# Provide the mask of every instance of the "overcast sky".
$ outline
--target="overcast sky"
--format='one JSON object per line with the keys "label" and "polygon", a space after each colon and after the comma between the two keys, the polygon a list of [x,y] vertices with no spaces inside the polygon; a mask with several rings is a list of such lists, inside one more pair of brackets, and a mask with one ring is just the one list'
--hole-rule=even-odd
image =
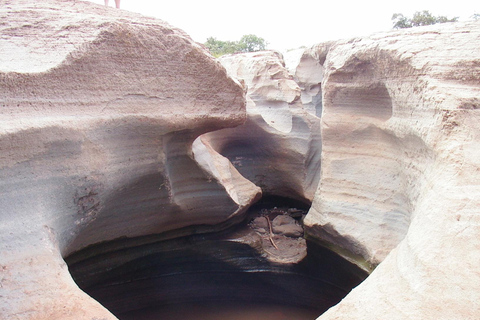
{"label": "overcast sky", "polygon": [[[166,1],[156,0],[121,0],[121,8],[127,10],[159,18],[187,32],[195,41],[203,43],[209,37],[214,37],[220,40],[239,40],[244,34],[254,34],[263,38],[268,42],[271,49],[283,50],[312,45],[319,42],[369,34],[392,29],[391,17],[393,13],[402,13],[410,18],[415,11],[429,10],[433,15],[445,15],[450,18],[457,16],[464,21],[476,13],[480,13],[480,1],[476,0],[360,0],[356,1],[346,0],[292,0],[288,1],[270,0],[238,0],[234,1],[222,0],[170,0]],[[88,0],[103,5],[105,0]],[[114,0],[109,0],[109,6],[115,6]]]}

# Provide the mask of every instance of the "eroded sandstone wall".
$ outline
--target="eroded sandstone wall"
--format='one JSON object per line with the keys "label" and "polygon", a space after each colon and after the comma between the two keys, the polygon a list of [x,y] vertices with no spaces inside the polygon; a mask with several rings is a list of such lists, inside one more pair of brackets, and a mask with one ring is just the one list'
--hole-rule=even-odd
{"label": "eroded sandstone wall", "polygon": [[320,319],[477,319],[480,313],[478,284],[480,280],[478,271],[480,220],[479,122],[480,92],[480,23],[471,22],[440,25],[375,35],[370,37],[337,42],[331,47],[326,60],[323,87],[322,142],[323,147],[321,181],[311,209],[305,221],[311,235],[367,269],[380,263],[373,273],[339,304],[328,311]]}
{"label": "eroded sandstone wall", "polygon": [[[287,69],[282,55],[274,51],[266,51],[225,56],[219,59],[232,77],[239,80],[245,86],[247,103],[247,123],[235,128],[224,129],[201,136],[202,141],[229,159],[243,176],[262,188],[263,194],[286,197],[307,202],[311,202],[319,181],[321,148],[320,125],[320,118],[316,116],[315,108],[312,103],[302,101],[304,92]],[[315,68],[312,72],[317,85],[316,89],[309,90],[319,92],[318,82],[324,74],[318,76]],[[305,75],[303,84],[309,81]]]}
{"label": "eroded sandstone wall", "polygon": [[[176,230],[180,234],[197,232],[198,224],[211,231],[234,222],[260,194],[259,186],[267,193],[314,202],[305,222],[309,236],[368,270],[378,265],[370,277],[321,319],[476,319],[480,313],[478,283],[480,182],[479,163],[480,24],[460,23],[399,31],[315,46],[301,54],[295,67],[286,69],[280,55],[271,52],[232,56],[223,61],[235,77],[243,81],[244,88],[227,76],[225,69],[184,33],[157,20],[78,1],[47,1],[38,4],[27,1],[5,1],[0,13],[2,19],[0,45],[0,319],[115,319],[107,310],[76,288],[62,257],[88,245],[125,236],[132,237]],[[248,116],[245,111],[245,87]]]}
{"label": "eroded sandstone wall", "polygon": [[[111,314],[77,288],[70,276],[62,257],[91,244],[121,237],[132,237],[180,229],[193,225],[215,226],[238,217],[260,195],[260,190],[240,176],[231,165],[214,174],[196,161],[192,152],[192,142],[202,133],[242,124],[246,119],[244,92],[240,85],[227,76],[224,68],[185,34],[161,21],[80,1],[59,1],[50,0],[35,4],[30,1],[6,1],[1,7],[0,70],[0,274],[0,319],[114,319]],[[221,162],[221,155],[210,153]]]}

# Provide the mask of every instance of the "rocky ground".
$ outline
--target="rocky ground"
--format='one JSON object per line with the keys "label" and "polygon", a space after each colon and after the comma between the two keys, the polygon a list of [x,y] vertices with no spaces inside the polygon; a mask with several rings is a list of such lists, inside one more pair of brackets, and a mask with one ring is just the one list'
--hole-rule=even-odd
{"label": "rocky ground", "polygon": [[248,225],[248,227],[261,237],[262,248],[265,253],[267,258],[272,261],[284,263],[293,263],[301,260],[307,255],[306,242],[303,236],[304,232],[302,224],[302,218],[306,215],[306,211],[294,208],[280,207],[274,207],[269,209],[261,209]]}

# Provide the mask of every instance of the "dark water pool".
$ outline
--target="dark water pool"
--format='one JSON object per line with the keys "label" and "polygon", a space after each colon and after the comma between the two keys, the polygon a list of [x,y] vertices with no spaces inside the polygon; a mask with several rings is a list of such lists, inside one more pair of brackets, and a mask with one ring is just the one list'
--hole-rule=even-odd
{"label": "dark water pool", "polygon": [[122,315],[122,320],[134,320],[138,319],[149,320],[172,320],[185,319],[208,320],[299,320],[316,319],[320,314],[318,310],[313,309],[299,308],[283,305],[253,304],[228,302],[211,304],[213,303],[179,305],[169,306],[158,308],[151,308],[127,313]]}
{"label": "dark water pool", "polygon": [[71,273],[78,286],[101,303],[121,320],[178,319],[214,320],[293,319],[300,320],[315,319],[329,308],[336,304],[367,276],[365,272],[334,253],[312,242],[306,242],[307,257],[295,263],[282,263],[274,262],[259,251],[255,244],[246,244],[222,233],[195,235],[167,240],[153,236],[130,239],[121,239],[89,247],[66,258]]}

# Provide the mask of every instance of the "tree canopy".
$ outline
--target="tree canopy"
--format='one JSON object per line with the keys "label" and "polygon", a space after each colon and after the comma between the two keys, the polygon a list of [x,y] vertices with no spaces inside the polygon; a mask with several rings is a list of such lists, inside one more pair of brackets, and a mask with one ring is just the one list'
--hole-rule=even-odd
{"label": "tree canopy", "polygon": [[247,35],[243,35],[239,42],[240,51],[243,52],[254,52],[264,50],[266,49],[267,43],[264,39],[255,35],[251,34]]}
{"label": "tree canopy", "polygon": [[404,28],[409,28],[418,26],[422,26],[431,25],[439,23],[454,22],[458,21],[458,17],[456,17],[449,19],[445,16],[433,16],[428,10],[419,11],[415,12],[412,18],[405,17],[402,13],[397,13],[393,14],[392,18],[393,24],[393,28],[397,29]]}
{"label": "tree canopy", "polygon": [[252,34],[245,35],[238,41],[226,41],[218,40],[213,37],[209,37],[204,44],[210,50],[211,54],[217,57],[227,54],[231,54],[239,52],[253,52],[258,51],[265,50],[268,43],[262,38]]}

